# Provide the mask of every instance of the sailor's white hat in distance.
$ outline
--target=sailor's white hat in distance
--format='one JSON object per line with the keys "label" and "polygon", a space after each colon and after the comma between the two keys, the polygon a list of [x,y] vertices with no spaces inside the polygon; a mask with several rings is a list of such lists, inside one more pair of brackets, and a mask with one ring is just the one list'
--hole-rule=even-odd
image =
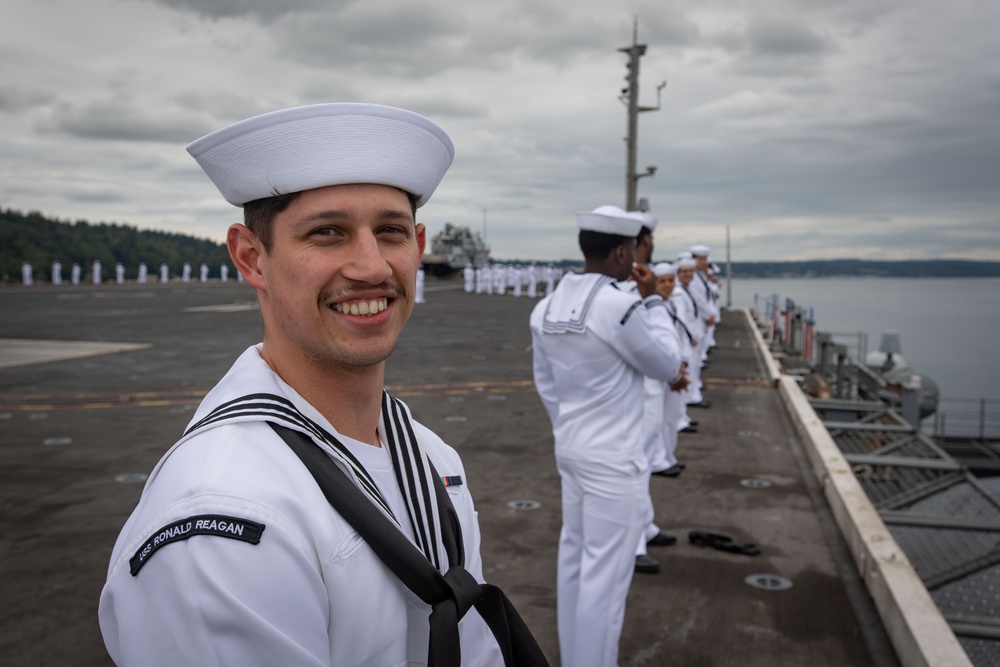
{"label": "sailor's white hat in distance", "polygon": [[710,253],[710,247],[706,245],[702,245],[691,245],[690,250],[691,254],[696,257],[707,257]]}
{"label": "sailor's white hat in distance", "polygon": [[417,207],[427,203],[454,159],[454,147],[448,135],[438,126],[419,114],[394,107],[359,103],[330,103],[295,107],[259,115],[220,129],[192,142],[187,148],[227,201],[237,206],[259,199],[333,185],[364,183],[391,185],[419,197]]}
{"label": "sailor's white hat in distance", "polygon": [[674,265],[668,262],[661,262],[654,265],[653,272],[656,277],[661,277],[667,275],[676,275],[676,269]]}
{"label": "sailor's white hat in distance", "polygon": [[576,216],[578,225],[581,230],[598,232],[606,234],[631,237],[637,236],[643,225],[642,219],[634,213],[629,213],[615,206],[608,205],[598,207],[592,211],[578,212]]}
{"label": "sailor's white hat in distance", "polygon": [[641,211],[632,211],[630,213],[640,218],[644,227],[645,227],[651,231],[655,230],[659,220],[649,212],[639,210]]}

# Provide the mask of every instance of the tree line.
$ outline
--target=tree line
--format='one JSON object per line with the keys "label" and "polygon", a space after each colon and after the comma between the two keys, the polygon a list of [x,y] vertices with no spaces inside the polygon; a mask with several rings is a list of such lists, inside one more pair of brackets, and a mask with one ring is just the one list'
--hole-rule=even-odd
{"label": "tree line", "polygon": [[115,263],[123,263],[127,279],[136,279],[139,262],[145,262],[151,275],[155,275],[160,263],[167,263],[172,275],[177,275],[186,261],[197,276],[197,267],[203,262],[209,266],[213,275],[218,275],[220,265],[230,261],[224,244],[177,233],[141,230],[128,225],[113,223],[91,224],[84,220],[72,222],[48,218],[38,212],[23,213],[12,209],[0,209],[0,272],[3,282],[21,282],[21,264],[26,261],[32,265],[36,279],[47,280],[52,262],[60,261],[65,276],[73,263],[79,263],[86,276],[94,260],[100,261],[105,279],[113,277]]}

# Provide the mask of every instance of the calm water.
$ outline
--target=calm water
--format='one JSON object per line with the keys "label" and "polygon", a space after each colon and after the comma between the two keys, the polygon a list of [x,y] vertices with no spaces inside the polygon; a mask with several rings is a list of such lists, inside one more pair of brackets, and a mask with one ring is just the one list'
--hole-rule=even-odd
{"label": "calm water", "polygon": [[[765,299],[777,293],[783,307],[786,296],[800,306],[813,308],[817,330],[841,333],[862,331],[868,334],[868,350],[877,349],[884,330],[894,330],[900,333],[902,355],[910,368],[938,382],[942,398],[981,398],[1000,399],[1000,278],[961,279],[881,278],[818,278],[814,279],[735,279],[732,285],[733,307],[752,307],[755,294],[759,296],[761,313]],[[723,284],[722,303],[726,301],[726,288]]]}

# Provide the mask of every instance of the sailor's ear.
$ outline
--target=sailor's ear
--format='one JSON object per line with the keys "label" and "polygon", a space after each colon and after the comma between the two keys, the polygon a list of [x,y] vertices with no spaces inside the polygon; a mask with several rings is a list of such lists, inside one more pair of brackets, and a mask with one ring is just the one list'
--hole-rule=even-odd
{"label": "sailor's ear", "polygon": [[419,249],[419,256],[422,260],[425,251],[426,241],[426,227],[421,223],[415,223],[415,230],[416,238]]}
{"label": "sailor's ear", "polygon": [[236,268],[243,276],[247,283],[257,289],[262,289],[264,284],[260,263],[261,256],[265,251],[260,241],[252,231],[241,223],[232,224],[227,233],[227,247],[230,257]]}

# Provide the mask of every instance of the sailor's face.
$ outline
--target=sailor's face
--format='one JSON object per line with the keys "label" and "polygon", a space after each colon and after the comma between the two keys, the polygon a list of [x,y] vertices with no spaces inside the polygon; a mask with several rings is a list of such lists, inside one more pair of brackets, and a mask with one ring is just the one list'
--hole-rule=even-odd
{"label": "sailor's face", "polygon": [[675,286],[675,276],[672,274],[667,274],[657,278],[657,293],[665,300],[669,298]]}
{"label": "sailor's face", "polygon": [[677,278],[683,286],[687,286],[691,282],[694,273],[694,269],[689,267],[677,269]]}
{"label": "sailor's face", "polygon": [[260,254],[262,311],[265,327],[265,350],[271,360],[280,353],[326,367],[357,367],[375,365],[387,359],[412,309],[416,274],[425,244],[424,225],[416,225],[408,198],[403,191],[384,185],[353,184],[326,187],[303,192],[286,210],[275,216],[271,251]]}
{"label": "sailor's face", "polygon": [[703,272],[707,271],[708,265],[708,256],[695,256],[696,266],[697,270]]}

